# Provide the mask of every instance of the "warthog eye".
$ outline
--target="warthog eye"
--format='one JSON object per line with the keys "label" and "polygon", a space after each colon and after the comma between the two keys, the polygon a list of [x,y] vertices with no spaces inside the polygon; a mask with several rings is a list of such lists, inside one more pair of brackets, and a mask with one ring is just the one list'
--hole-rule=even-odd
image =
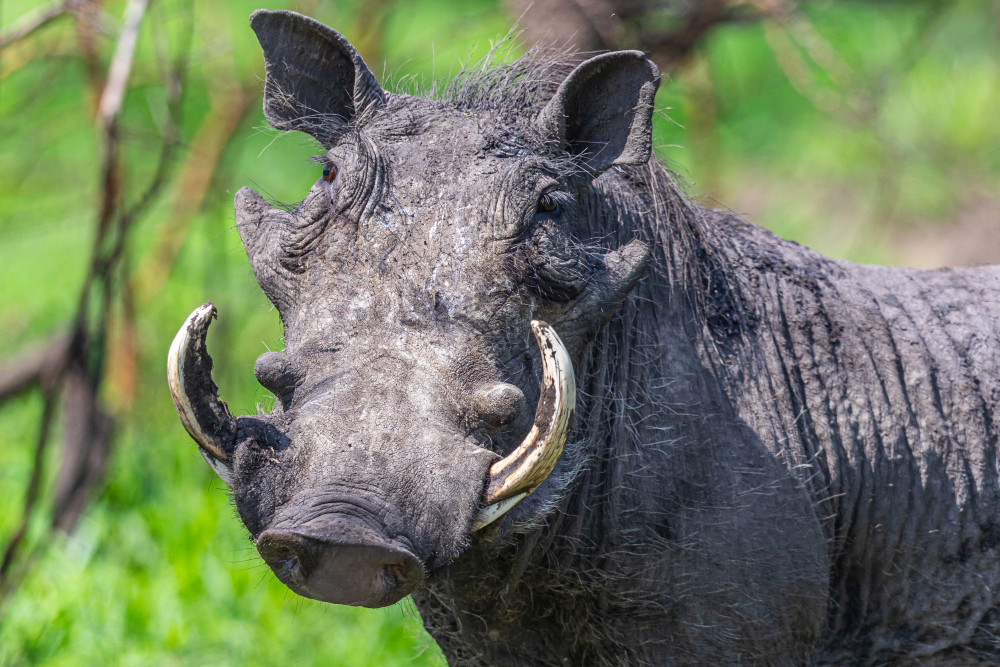
{"label": "warthog eye", "polygon": [[336,166],[330,163],[324,164],[323,173],[323,180],[327,182],[332,182],[336,178],[338,171]]}
{"label": "warthog eye", "polygon": [[558,214],[560,211],[560,204],[552,194],[547,193],[543,193],[539,198],[537,206],[537,213]]}

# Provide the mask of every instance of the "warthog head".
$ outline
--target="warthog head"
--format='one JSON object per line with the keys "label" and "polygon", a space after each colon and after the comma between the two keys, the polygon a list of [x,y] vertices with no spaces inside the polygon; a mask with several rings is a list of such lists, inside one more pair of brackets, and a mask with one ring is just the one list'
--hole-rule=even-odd
{"label": "warthog head", "polygon": [[237,507],[262,556],[282,582],[301,595],[331,602],[376,607],[395,603],[462,552],[471,535],[535,492],[509,519],[526,521],[560,493],[560,474],[553,474],[569,431],[576,396],[572,362],[633,288],[649,257],[647,246],[637,241],[608,253],[591,236],[594,179],[613,166],[643,164],[649,159],[652,100],[659,80],[657,69],[638,52],[616,52],[592,58],[568,73],[556,90],[531,81],[526,63],[467,75],[431,100],[385,92],[354,49],[338,32],[299,14],[260,10],[250,18],[264,51],[266,70],[265,117],[276,128],[308,132],[325,148],[316,182],[294,211],[275,207],[246,187],[235,198],[236,221],[255,276],[284,323],[285,351],[264,353],[255,364],[256,378],[278,399],[271,415],[233,417],[218,396],[204,339],[216,309],[209,303],[195,310],[175,338],[167,363],[171,391],[182,421],[212,467],[232,489]]}

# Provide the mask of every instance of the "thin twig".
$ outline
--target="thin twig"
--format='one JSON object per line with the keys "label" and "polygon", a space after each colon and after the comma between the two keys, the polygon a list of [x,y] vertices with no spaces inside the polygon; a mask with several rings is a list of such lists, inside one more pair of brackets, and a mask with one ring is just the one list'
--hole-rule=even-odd
{"label": "thin twig", "polygon": [[37,502],[40,485],[43,474],[45,453],[48,445],[52,420],[55,411],[56,397],[54,392],[46,393],[40,422],[41,426],[36,440],[32,471],[26,493],[20,522],[5,550],[0,565],[0,587],[5,583],[5,576],[14,561],[15,555],[25,536]]}
{"label": "thin twig", "polygon": [[125,87],[131,70],[139,28],[149,0],[130,0],[125,10],[122,28],[112,60],[108,70],[108,78],[98,106],[98,118],[106,128],[116,121],[123,102]]}
{"label": "thin twig", "polygon": [[[829,89],[821,86],[798,45],[792,39],[788,21],[765,21],[763,24],[765,37],[778,63],[792,87],[819,111],[846,126],[856,127],[865,121],[862,111],[867,106],[854,98],[848,97],[848,92],[854,92],[856,96],[861,96],[858,90]],[[828,77],[833,77],[827,72]]]}
{"label": "thin twig", "polygon": [[[162,40],[153,42],[167,100],[166,114],[163,124],[160,156],[154,174],[145,191],[131,207],[119,216],[117,228],[118,238],[107,258],[108,266],[121,267],[122,280],[119,288],[121,307],[120,325],[116,330],[107,323],[112,336],[116,336],[116,344],[109,348],[106,373],[113,389],[111,395],[120,411],[130,408],[134,393],[138,351],[135,333],[135,283],[125,250],[128,231],[162,193],[169,179],[177,152],[181,145],[181,134],[179,124],[183,108],[185,85],[191,49],[190,31],[182,31],[188,37],[172,66],[165,65],[167,49]],[[188,193],[181,178],[174,191],[185,197]]]}
{"label": "thin twig", "polygon": [[77,37],[78,52],[82,59],[87,81],[89,96],[88,100],[92,114],[96,114],[97,105],[105,85],[105,79],[106,71],[100,56],[97,39],[100,35],[95,26],[99,23],[95,16],[100,10],[100,3],[104,0],[93,0],[82,6],[76,13],[74,24]]}
{"label": "thin twig", "polygon": [[43,28],[61,16],[76,9],[82,2],[82,0],[60,0],[38,8],[32,13],[24,16],[13,24],[6,32],[0,35],[0,51]]}
{"label": "thin twig", "polygon": [[651,51],[651,57],[663,71],[672,71],[678,64],[689,56],[711,30],[720,25],[732,22],[741,22],[747,20],[745,8],[732,6],[724,0],[713,0],[694,4],[692,9],[681,17],[681,26],[666,33],[654,35],[647,35],[644,44],[645,50]]}
{"label": "thin twig", "polygon": [[53,384],[52,380],[58,375],[58,367],[64,363],[67,356],[69,338],[64,335],[60,335],[42,343],[35,342],[19,350],[8,363],[0,366],[0,403],[38,384],[49,387]]}
{"label": "thin twig", "polygon": [[207,193],[228,142],[248,112],[254,108],[250,102],[254,98],[237,88],[217,97],[191,143],[191,149],[180,170],[168,219],[170,227],[163,227],[158,234],[153,251],[133,277],[139,302],[143,306],[161,289],[178,257],[192,219],[202,207]]}
{"label": "thin twig", "polygon": [[[202,207],[229,140],[252,107],[251,101],[256,97],[242,86],[233,63],[226,65],[225,61],[209,72],[212,79],[220,84],[209,89],[210,107],[201,124],[188,145],[188,151],[180,167],[174,186],[167,218],[169,224],[159,230],[151,252],[129,279],[134,291],[138,307],[142,308],[160,289],[169,276],[183,244],[192,220]],[[183,89],[182,81],[175,77],[168,89]],[[223,44],[223,51],[231,51],[231,46]],[[177,70],[183,78],[184,68],[178,66]]]}

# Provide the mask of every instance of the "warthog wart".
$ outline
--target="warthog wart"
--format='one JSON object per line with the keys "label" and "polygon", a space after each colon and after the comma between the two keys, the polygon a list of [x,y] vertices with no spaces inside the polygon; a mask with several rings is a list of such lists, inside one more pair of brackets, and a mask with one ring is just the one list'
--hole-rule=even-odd
{"label": "warthog wart", "polygon": [[246,187],[235,195],[236,220],[254,275],[284,322],[285,351],[260,356],[254,373],[277,400],[271,414],[233,417],[218,396],[205,343],[214,305],[195,309],[171,346],[167,375],[182,422],[232,493],[240,515],[268,566],[293,592],[330,602],[379,608],[411,594],[428,629],[453,664],[963,664],[1000,661],[1000,482],[997,454],[1000,389],[1000,269],[988,267],[928,271],[856,265],[827,258],[725,213],[691,203],[651,152],[651,117],[659,73],[638,51],[607,53],[580,63],[538,50],[517,61],[469,70],[425,99],[384,91],[351,45],[337,32],[297,13],[259,11],[250,18],[266,56],[264,115],[275,128],[307,132],[323,146],[322,173],[295,209],[277,208]]}

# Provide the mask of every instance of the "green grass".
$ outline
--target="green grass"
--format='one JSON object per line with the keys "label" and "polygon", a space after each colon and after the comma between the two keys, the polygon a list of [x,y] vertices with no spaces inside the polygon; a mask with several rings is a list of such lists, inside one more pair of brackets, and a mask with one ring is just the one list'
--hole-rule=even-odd
{"label": "green grass", "polygon": [[[252,363],[264,350],[281,348],[278,318],[255,284],[233,225],[232,196],[240,186],[251,185],[280,200],[296,201],[316,177],[315,145],[301,136],[276,134],[255,112],[227,146],[206,204],[193,220],[178,260],[160,290],[138,305],[139,370],[134,405],[118,412],[113,460],[79,528],[72,536],[48,536],[45,506],[30,527],[27,552],[31,562],[17,593],[0,607],[0,665],[155,664],[200,665],[310,664],[341,665],[441,664],[440,655],[407,602],[381,612],[326,605],[298,598],[277,582],[258,558],[219,481],[215,481],[174,415],[163,372],[166,348],[185,315],[209,298],[221,312],[209,338],[219,386],[234,412],[249,412],[270,399],[253,379]],[[910,4],[833,2],[810,5],[808,16],[855,74],[856,87],[885,86],[868,122],[846,127],[820,112],[787,81],[760,26],[722,28],[710,39],[694,65],[679,72],[661,89],[655,135],[660,154],[691,182],[690,191],[739,208],[754,208],[759,223],[834,255],[865,261],[892,261],[884,234],[901,224],[949,221],[969,186],[997,183],[1000,175],[1000,91],[995,41],[984,2],[961,2],[950,8],[905,72],[895,68],[906,59],[919,18]],[[0,328],[6,340],[0,359],[64,326],[73,310],[92,241],[99,153],[80,61],[65,54],[73,43],[71,26],[60,23],[41,36],[43,43],[64,54],[33,61],[0,78]],[[511,25],[495,1],[404,2],[385,22],[382,62],[370,62],[374,71],[404,93],[483,55]],[[245,20],[257,2],[197,3],[193,56],[182,125],[184,140],[190,143],[210,104],[210,90],[228,70],[259,88],[260,53]],[[151,24],[145,25],[125,114],[129,191],[139,190],[152,174],[163,99],[153,58]],[[5,545],[19,518],[42,400],[30,393],[0,407],[0,546]],[[162,201],[135,228],[129,252],[134,268],[147,262],[158,235],[176,228]],[[358,1],[315,4],[314,15],[356,39]],[[175,42],[185,29],[177,14],[182,2],[156,3],[150,19]],[[24,0],[0,4],[0,24],[6,25],[35,3]],[[46,489],[58,469],[60,432],[47,457]],[[715,117],[699,122],[706,94],[715,109]],[[123,2],[110,2],[107,11],[119,17]],[[25,54],[16,49],[3,60],[8,64]],[[106,386],[111,405],[121,405]]]}

